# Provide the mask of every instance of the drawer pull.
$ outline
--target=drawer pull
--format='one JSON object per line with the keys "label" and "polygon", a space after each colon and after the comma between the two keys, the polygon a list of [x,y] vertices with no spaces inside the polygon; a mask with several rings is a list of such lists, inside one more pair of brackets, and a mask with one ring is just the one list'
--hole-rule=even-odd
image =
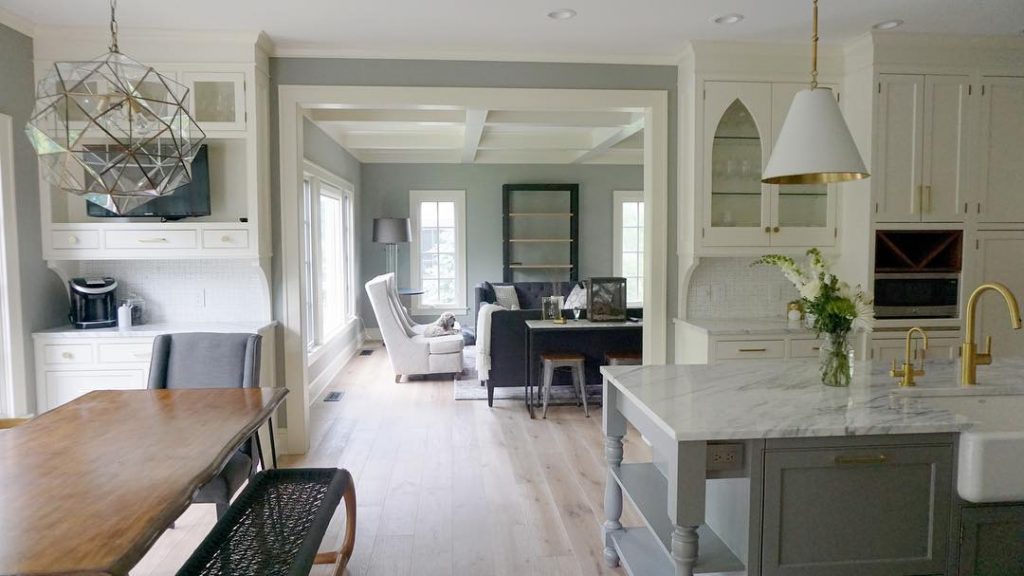
{"label": "drawer pull", "polygon": [[74,354],[70,352],[63,352],[62,354],[62,358],[70,360],[74,358]]}
{"label": "drawer pull", "polygon": [[69,236],[67,241],[69,245],[77,245],[79,242],[79,238],[76,236],[73,235]]}
{"label": "drawer pull", "polygon": [[221,235],[220,241],[225,243],[229,243],[233,242],[233,238],[231,236],[227,235],[223,235],[222,237]]}
{"label": "drawer pull", "polygon": [[821,349],[821,347],[819,346],[815,346],[810,349],[813,351],[820,351]]}
{"label": "drawer pull", "polygon": [[885,454],[879,454],[875,456],[836,456],[834,459],[834,463],[838,465],[875,465],[884,464],[889,460]]}
{"label": "drawer pull", "polygon": [[133,353],[133,356],[140,359],[145,358],[150,358],[151,354],[152,353],[146,352],[136,352],[138,353]]}
{"label": "drawer pull", "polygon": [[148,238],[138,239],[138,242],[143,243],[165,243],[169,241],[165,238],[161,237],[156,237],[154,238]]}
{"label": "drawer pull", "polygon": [[759,353],[767,352],[767,348],[742,348],[737,351],[743,353],[754,353],[761,352]]}

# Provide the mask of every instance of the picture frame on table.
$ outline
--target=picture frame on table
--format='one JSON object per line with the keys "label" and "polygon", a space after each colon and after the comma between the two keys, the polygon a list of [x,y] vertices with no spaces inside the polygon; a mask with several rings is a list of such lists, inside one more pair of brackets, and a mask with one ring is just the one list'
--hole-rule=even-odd
{"label": "picture frame on table", "polygon": [[626,321],[627,317],[626,288],[626,277],[600,277],[590,279],[588,295],[588,319],[593,322],[619,322]]}
{"label": "picture frame on table", "polygon": [[564,296],[548,296],[542,298],[542,320],[563,321],[562,310],[564,303]]}

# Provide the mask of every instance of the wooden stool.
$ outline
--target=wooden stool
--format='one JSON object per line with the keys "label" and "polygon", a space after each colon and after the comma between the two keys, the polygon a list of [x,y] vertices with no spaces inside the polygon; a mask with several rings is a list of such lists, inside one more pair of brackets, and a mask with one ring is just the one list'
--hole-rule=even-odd
{"label": "wooden stool", "polygon": [[542,393],[543,399],[543,409],[542,418],[546,418],[551,386],[555,370],[561,368],[568,368],[572,372],[574,391],[578,391],[586,416],[589,417],[589,411],[586,397],[584,363],[585,358],[582,354],[568,353],[545,353],[540,356],[542,361],[543,369]]}
{"label": "wooden stool", "polygon": [[642,365],[642,353],[638,352],[609,352],[605,354],[605,364],[610,366],[627,365]]}

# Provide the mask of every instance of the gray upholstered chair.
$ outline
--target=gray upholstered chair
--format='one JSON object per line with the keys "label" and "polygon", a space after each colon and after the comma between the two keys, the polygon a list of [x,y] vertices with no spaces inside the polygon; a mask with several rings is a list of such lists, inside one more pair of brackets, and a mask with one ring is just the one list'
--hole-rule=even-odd
{"label": "gray upholstered chair", "polygon": [[[251,388],[259,386],[261,335],[245,333],[178,333],[160,335],[155,337],[149,376],[148,389]],[[218,519],[228,508],[231,497],[257,470],[257,461],[254,448],[255,441],[251,437],[232,456],[218,475],[198,491],[193,501],[199,503],[212,503],[216,504]]]}

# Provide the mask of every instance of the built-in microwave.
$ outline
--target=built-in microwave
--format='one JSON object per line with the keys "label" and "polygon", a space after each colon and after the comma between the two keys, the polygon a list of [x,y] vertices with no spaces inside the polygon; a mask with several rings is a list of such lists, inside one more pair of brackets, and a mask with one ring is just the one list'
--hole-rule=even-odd
{"label": "built-in microwave", "polygon": [[958,317],[960,273],[956,272],[903,272],[899,273],[876,273],[874,283],[875,316],[880,319],[921,318],[954,318]]}

